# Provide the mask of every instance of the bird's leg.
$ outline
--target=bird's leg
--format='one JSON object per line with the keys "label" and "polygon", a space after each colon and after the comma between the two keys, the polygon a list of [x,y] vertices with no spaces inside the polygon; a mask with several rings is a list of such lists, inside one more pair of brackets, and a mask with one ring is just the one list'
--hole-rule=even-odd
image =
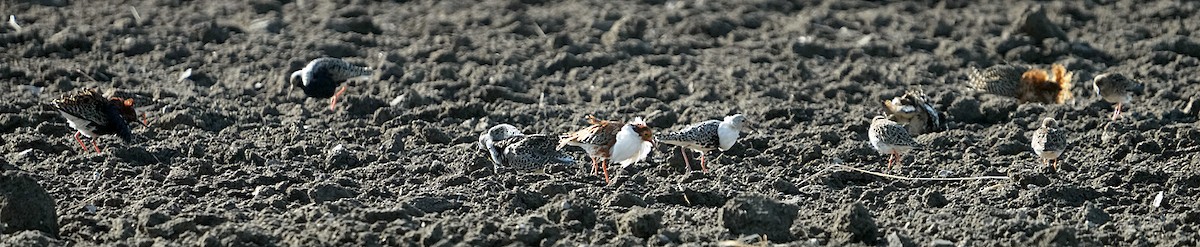
{"label": "bird's leg", "polygon": [[709,172],[708,171],[705,165],[706,162],[705,153],[701,152],[700,155],[700,164],[702,168],[702,172],[705,173]]}
{"label": "bird's leg", "polygon": [[1052,160],[1052,166],[1055,171],[1058,171],[1057,164],[1058,164],[1058,160],[1059,159],[1055,158],[1053,159]]}
{"label": "bird's leg", "polygon": [[897,169],[902,165],[903,161],[903,156],[902,154],[898,152],[894,152],[895,158],[894,164]]}
{"label": "bird's leg", "polygon": [[692,168],[690,165],[689,158],[686,154],[685,150],[683,147],[679,147],[679,149],[682,155],[683,155],[682,158],[683,159],[685,163],[686,170],[689,174],[692,170]]}
{"label": "bird's leg", "polygon": [[341,89],[336,93],[335,94],[331,99],[330,108],[332,112],[335,108],[338,97],[342,94],[343,94],[347,87],[347,85],[343,85]]}
{"label": "bird's leg", "polygon": [[604,177],[607,184],[611,184],[611,179],[610,181],[607,165],[607,160],[603,161],[602,162],[602,168],[604,171]]}
{"label": "bird's leg", "polygon": [[86,145],[80,138],[80,135],[83,133],[78,131],[77,132],[74,136],[74,137],[81,146],[81,148],[85,151],[87,150]]}
{"label": "bird's leg", "polygon": [[892,163],[894,159],[894,155],[889,153],[888,156],[889,156],[888,163],[888,170],[891,170],[892,166]]}
{"label": "bird's leg", "polygon": [[1114,120],[1118,119],[1121,112],[1121,109],[1122,103],[1118,103],[1115,105],[1115,109],[1113,114],[1111,117],[1112,120]]}
{"label": "bird's leg", "polygon": [[596,158],[592,156],[588,156],[591,158],[592,168],[591,172],[594,174],[598,172],[598,168],[599,164],[597,162]]}
{"label": "bird's leg", "polygon": [[142,122],[144,126],[148,126],[148,118],[145,112],[143,112],[142,117]]}
{"label": "bird's leg", "polygon": [[101,152],[99,148],[97,143],[96,138],[92,138],[92,140],[93,146],[97,154]]}

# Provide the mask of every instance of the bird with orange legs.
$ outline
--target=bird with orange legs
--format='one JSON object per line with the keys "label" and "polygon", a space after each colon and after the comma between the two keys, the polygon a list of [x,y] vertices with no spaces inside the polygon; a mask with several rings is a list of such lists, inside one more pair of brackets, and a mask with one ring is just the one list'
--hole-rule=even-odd
{"label": "bird with orange legs", "polygon": [[69,126],[77,130],[74,136],[83,149],[87,149],[86,145],[79,136],[83,135],[91,139],[95,152],[100,152],[96,139],[103,135],[117,134],[123,141],[128,142],[132,140],[133,136],[129,123],[139,123],[146,127],[146,121],[144,117],[139,122],[133,99],[116,97],[105,97],[96,89],[86,89],[75,93],[64,94],[61,98],[53,101],[53,107],[58,111],[68,120]]}
{"label": "bird with orange legs", "polygon": [[882,115],[874,117],[868,130],[868,135],[871,145],[879,152],[890,156],[888,163],[888,170],[892,169],[893,165],[902,162],[903,155],[912,150],[919,148],[920,145],[915,141],[904,126],[888,119]]}
{"label": "bird with orange legs", "polygon": [[690,172],[692,169],[688,160],[689,158],[684,150],[689,149],[699,153],[700,168],[702,172],[707,172],[705,154],[713,150],[725,151],[731,148],[738,140],[741,132],[748,132],[750,129],[749,124],[744,116],[740,114],[736,114],[725,117],[724,120],[709,120],[687,126],[680,130],[675,132],[662,134],[657,138],[659,142],[679,146],[686,168]]}
{"label": "bird with orange legs", "polygon": [[[356,66],[340,59],[328,57],[323,57],[311,61],[302,69],[292,73],[289,79],[290,83],[294,86],[300,87],[307,97],[318,98],[330,98],[330,111],[334,110],[339,96],[343,94],[346,90],[346,85],[344,85],[347,81],[364,78],[373,74],[372,70],[368,68]],[[338,86],[342,87],[338,90]]]}
{"label": "bird with orange legs", "polygon": [[1044,164],[1050,164],[1057,171],[1058,158],[1065,150],[1068,144],[1066,136],[1066,131],[1060,128],[1060,124],[1053,118],[1045,118],[1042,122],[1039,129],[1034,132],[1031,141],[1031,147]]}
{"label": "bird with orange legs", "polygon": [[558,147],[560,149],[568,145],[581,147],[592,160],[594,174],[598,165],[603,171],[606,183],[611,184],[611,180],[608,171],[608,162],[620,163],[624,167],[645,159],[651,151],[655,141],[653,131],[640,117],[623,124],[617,121],[601,120],[589,115],[587,118],[590,126],[578,131],[561,135]]}
{"label": "bird with orange legs", "polygon": [[1132,100],[1134,91],[1139,91],[1143,88],[1142,84],[1118,73],[1106,73],[1096,76],[1093,80],[1093,89],[1097,96],[1108,102],[1115,104],[1113,114],[1111,117],[1112,120],[1118,120],[1122,111],[1122,105],[1130,103]]}

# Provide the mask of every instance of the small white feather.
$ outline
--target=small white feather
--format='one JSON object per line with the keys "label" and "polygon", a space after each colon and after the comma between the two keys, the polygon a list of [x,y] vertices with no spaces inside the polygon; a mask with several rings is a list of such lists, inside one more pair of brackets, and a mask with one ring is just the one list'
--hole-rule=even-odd
{"label": "small white feather", "polygon": [[177,82],[181,82],[190,77],[191,75],[192,77],[193,72],[191,68],[189,68],[184,71],[181,74],[177,81]]}
{"label": "small white feather", "polygon": [[1161,191],[1157,193],[1157,194],[1152,202],[1152,207],[1156,208],[1160,207],[1163,200],[1164,195],[1165,194]]}
{"label": "small white feather", "polygon": [[22,30],[22,27],[17,23],[14,15],[10,15],[10,17],[8,21],[8,24],[13,28],[18,31],[18,32]]}

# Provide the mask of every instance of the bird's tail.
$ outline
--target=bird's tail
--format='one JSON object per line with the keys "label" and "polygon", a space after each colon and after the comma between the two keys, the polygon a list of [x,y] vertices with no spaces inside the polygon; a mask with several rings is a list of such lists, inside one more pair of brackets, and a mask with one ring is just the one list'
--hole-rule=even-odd
{"label": "bird's tail", "polygon": [[556,150],[560,150],[571,142],[572,142],[572,134],[568,133],[569,134],[563,134],[559,135],[559,142],[557,146],[556,145]]}
{"label": "bird's tail", "polygon": [[1052,71],[1054,74],[1055,83],[1056,82],[1060,89],[1056,97],[1056,102],[1061,104],[1073,98],[1073,94],[1071,93],[1072,85],[1073,73],[1067,71],[1063,65],[1058,64],[1054,64],[1052,67]]}

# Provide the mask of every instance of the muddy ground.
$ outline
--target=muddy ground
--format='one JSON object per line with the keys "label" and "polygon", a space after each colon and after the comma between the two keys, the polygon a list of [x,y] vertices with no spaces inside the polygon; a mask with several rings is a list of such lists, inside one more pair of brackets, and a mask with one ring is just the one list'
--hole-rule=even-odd
{"label": "muddy ground", "polygon": [[[672,245],[730,241],[800,245],[1198,245],[1200,222],[1200,131],[1196,120],[1200,57],[1200,3],[1185,1],[964,2],[850,1],[572,1],[568,3],[514,0],[413,2],[323,1],[125,1],[2,0],[0,9],[21,27],[0,26],[0,144],[1,148],[0,239],[10,245],[395,245]],[[581,128],[588,113],[612,120],[646,116],[650,126],[665,130],[734,113],[744,113],[758,128],[728,152],[710,155],[710,173],[686,173],[677,149],[662,144],[647,161],[616,171],[616,182],[608,186],[584,164],[550,169],[546,174],[495,173],[473,143],[479,132],[494,124],[510,123],[530,133],[558,134]],[[117,88],[138,94],[140,109],[149,114],[151,127],[134,129],[139,138],[130,144],[105,136],[100,154],[83,151],[70,136],[75,132],[48,103],[63,93],[90,87]],[[900,169],[885,171],[886,158],[869,147],[865,130],[871,117],[881,112],[879,101],[919,88],[948,116],[950,130],[917,137],[928,148],[914,152]],[[1059,62],[1076,73],[1073,102],[1062,105],[1017,104],[1014,100],[967,91],[964,82],[968,68],[1017,63],[1046,67]],[[372,80],[353,84],[336,112],[285,83],[286,74],[323,55],[378,69]],[[1091,94],[1090,79],[1103,72],[1121,72],[1147,84],[1121,121],[1109,121],[1112,106]],[[1043,117],[1062,118],[1071,143],[1058,172],[1040,164],[1027,143]],[[912,177],[1008,176],[1013,180],[905,181],[848,171],[835,164]]]}

